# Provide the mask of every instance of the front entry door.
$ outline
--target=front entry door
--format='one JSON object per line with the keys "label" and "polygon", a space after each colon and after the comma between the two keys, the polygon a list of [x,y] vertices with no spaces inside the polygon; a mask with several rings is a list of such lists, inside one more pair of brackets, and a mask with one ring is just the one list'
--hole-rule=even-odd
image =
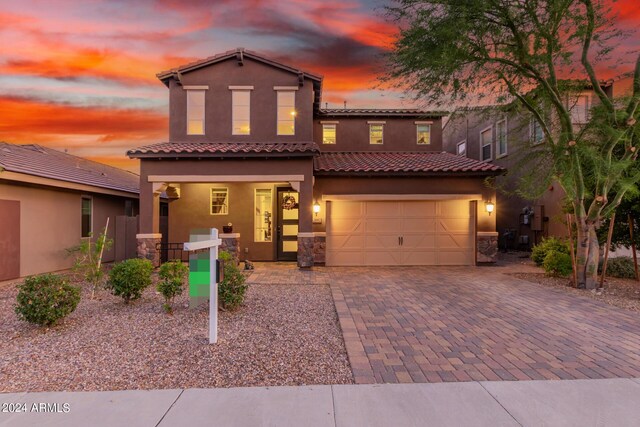
{"label": "front entry door", "polygon": [[277,234],[277,259],[280,261],[295,261],[297,258],[297,252],[298,246],[297,242],[299,209],[299,196],[298,192],[288,189],[278,189],[278,211]]}

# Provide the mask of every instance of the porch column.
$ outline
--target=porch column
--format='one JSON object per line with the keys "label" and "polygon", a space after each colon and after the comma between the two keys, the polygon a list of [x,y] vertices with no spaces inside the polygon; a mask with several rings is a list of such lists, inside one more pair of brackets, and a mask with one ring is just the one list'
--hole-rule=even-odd
{"label": "porch column", "polygon": [[297,259],[298,267],[303,268],[308,268],[314,266],[314,238],[312,226],[313,212],[313,179],[306,179],[300,183],[299,198],[299,218],[298,241],[298,250]]}
{"label": "porch column", "polygon": [[139,258],[145,258],[151,260],[155,268],[160,265],[160,253],[156,247],[161,241],[162,236],[159,231],[159,203],[161,190],[154,183],[146,182],[143,174],[141,177],[139,207],[140,207],[139,224],[139,234],[136,235],[137,241],[137,253]]}

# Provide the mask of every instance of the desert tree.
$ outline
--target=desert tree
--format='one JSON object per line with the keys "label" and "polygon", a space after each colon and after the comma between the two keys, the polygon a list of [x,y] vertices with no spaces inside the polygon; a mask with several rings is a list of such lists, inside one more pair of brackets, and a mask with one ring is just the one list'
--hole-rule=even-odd
{"label": "desert tree", "polygon": [[[635,165],[639,147],[640,58],[637,51],[623,52],[623,41],[632,35],[616,28],[616,15],[608,0],[398,0],[386,9],[390,18],[399,24],[399,35],[388,57],[388,71],[383,80],[407,89],[418,99],[433,104],[465,105],[488,95],[496,102],[515,102],[531,116],[541,131],[545,168],[530,168],[535,179],[557,181],[562,187],[573,209],[577,230],[578,287],[594,288],[597,284],[597,268],[599,257],[598,226],[616,209],[627,193],[636,191],[640,176]],[[613,100],[599,76],[600,69],[614,55],[631,59],[634,68],[632,93],[624,100]],[[572,102],[588,87],[597,99],[585,123],[576,126],[572,117]],[[548,177],[540,177],[541,170],[548,171]]]}

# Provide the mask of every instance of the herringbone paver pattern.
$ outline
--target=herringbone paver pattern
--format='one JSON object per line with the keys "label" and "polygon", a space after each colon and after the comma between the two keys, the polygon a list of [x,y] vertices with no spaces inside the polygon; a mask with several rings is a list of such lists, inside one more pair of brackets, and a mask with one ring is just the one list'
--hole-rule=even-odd
{"label": "herringbone paver pattern", "polygon": [[407,268],[345,268],[323,269],[330,276],[334,298],[356,382],[361,383],[392,383],[490,380],[569,379],[627,377],[640,377],[640,315],[588,299],[574,296],[499,273],[499,269],[478,267],[456,268],[411,267]]}

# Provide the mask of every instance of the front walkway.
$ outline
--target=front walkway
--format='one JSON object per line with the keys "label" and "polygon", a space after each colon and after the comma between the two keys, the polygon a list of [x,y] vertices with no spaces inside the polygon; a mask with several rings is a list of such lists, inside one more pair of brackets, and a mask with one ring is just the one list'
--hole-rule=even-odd
{"label": "front walkway", "polygon": [[[211,389],[53,393],[28,393],[0,394],[0,405],[12,402],[12,413],[0,412],[0,425],[21,426],[39,425],[72,427],[77,426],[194,426],[305,426],[309,427],[362,426],[502,426],[636,426],[640,417],[640,379],[612,379],[608,380],[499,382],[475,382],[440,384],[397,384]],[[14,408],[27,408],[25,413],[16,412]]]}
{"label": "front walkway", "polygon": [[330,284],[356,383],[392,383],[563,379],[583,379],[640,377],[640,319],[635,313],[502,274],[528,266],[487,267],[327,268],[317,267],[310,271],[300,271],[291,264],[260,264],[249,281],[257,283],[281,283]]}

